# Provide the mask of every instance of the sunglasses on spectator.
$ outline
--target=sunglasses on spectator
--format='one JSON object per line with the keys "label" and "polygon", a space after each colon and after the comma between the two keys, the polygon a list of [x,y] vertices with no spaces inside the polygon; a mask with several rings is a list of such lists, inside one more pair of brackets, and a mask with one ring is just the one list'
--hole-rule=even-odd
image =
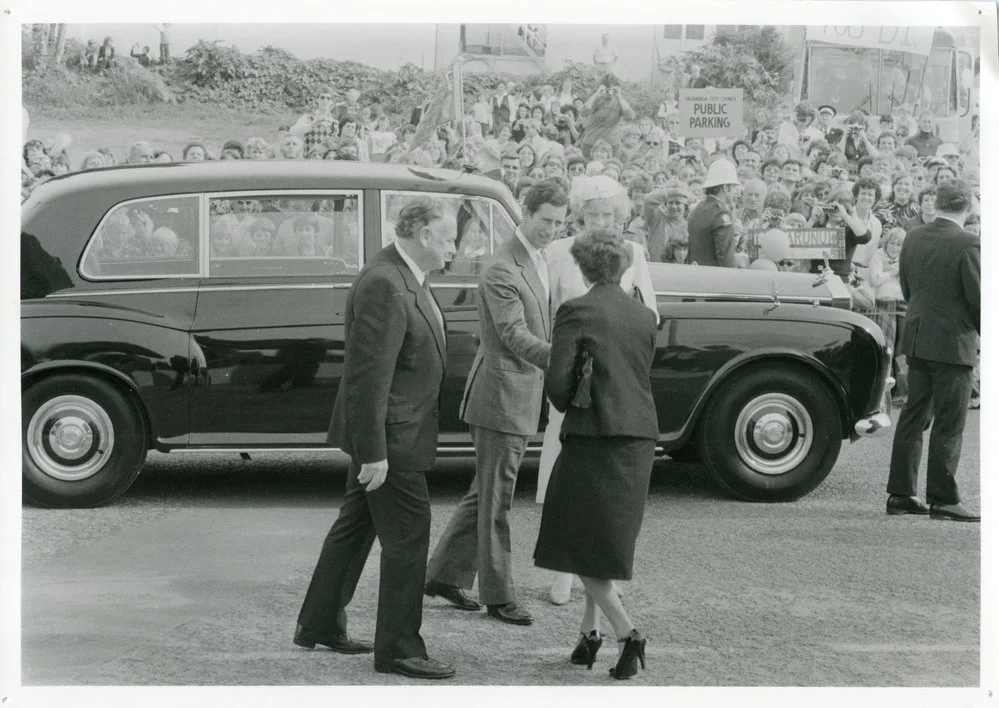
{"label": "sunglasses on spectator", "polygon": [[796,261],[792,260],[782,260],[777,263],[781,267],[793,267],[796,263]]}
{"label": "sunglasses on spectator", "polygon": [[644,143],[648,146],[661,146],[663,142],[655,141],[648,141],[648,140]]}

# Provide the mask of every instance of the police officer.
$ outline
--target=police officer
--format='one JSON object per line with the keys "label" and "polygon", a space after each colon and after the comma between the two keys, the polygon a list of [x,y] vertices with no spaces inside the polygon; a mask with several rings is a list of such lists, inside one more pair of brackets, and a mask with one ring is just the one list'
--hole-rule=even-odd
{"label": "police officer", "polygon": [[730,211],[733,190],[740,184],[734,164],[724,159],[718,159],[710,165],[703,185],[706,197],[691,213],[688,221],[689,247],[687,263],[691,264],[730,267],[736,267],[736,248],[737,240],[734,220]]}

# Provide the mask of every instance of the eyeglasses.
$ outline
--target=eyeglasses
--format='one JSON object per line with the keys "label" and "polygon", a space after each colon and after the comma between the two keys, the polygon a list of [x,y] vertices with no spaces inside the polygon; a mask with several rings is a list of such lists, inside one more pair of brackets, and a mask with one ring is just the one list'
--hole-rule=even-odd
{"label": "eyeglasses", "polygon": [[785,267],[789,268],[794,266],[797,262],[793,260],[782,260],[777,263],[781,267]]}
{"label": "eyeglasses", "polygon": [[663,144],[661,142],[651,141],[647,141],[644,143],[648,146],[652,146],[655,147],[660,146]]}

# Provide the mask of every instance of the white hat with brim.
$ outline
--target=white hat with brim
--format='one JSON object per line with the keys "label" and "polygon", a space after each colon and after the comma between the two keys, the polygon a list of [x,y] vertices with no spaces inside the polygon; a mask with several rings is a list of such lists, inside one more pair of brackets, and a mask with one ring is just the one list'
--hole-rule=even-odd
{"label": "white hat with brim", "polygon": [[706,189],[711,187],[728,184],[737,185],[741,184],[737,174],[735,165],[729,161],[724,159],[718,159],[711,163],[709,167],[704,181],[702,187]]}

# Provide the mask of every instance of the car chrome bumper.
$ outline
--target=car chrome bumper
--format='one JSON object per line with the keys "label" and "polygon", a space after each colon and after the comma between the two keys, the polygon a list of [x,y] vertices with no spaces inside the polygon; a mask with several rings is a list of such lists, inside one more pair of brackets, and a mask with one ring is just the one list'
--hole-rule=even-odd
{"label": "car chrome bumper", "polygon": [[892,421],[888,414],[883,412],[878,413],[861,419],[856,422],[854,428],[855,432],[860,436],[867,437],[879,437],[884,435],[892,428]]}

